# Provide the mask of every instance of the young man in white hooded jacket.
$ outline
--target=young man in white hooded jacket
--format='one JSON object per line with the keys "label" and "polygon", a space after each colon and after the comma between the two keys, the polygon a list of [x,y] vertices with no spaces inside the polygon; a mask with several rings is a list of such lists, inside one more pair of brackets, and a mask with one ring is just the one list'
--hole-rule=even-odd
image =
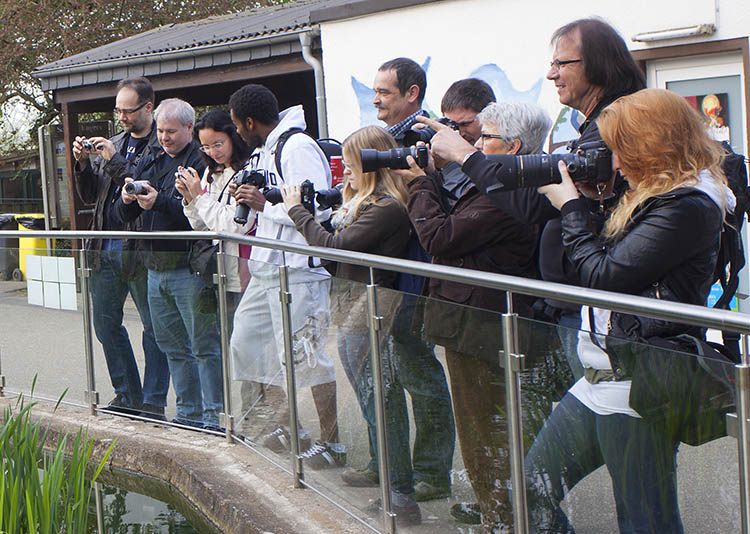
{"label": "young man in white hooded jacket", "polygon": [[[290,267],[289,275],[296,386],[303,387],[310,386],[320,421],[320,440],[313,445],[306,430],[300,431],[300,446],[307,464],[313,468],[337,467],[345,464],[345,451],[338,438],[335,375],[332,361],[325,349],[329,319],[329,298],[330,278],[324,268],[310,266],[308,255],[285,253],[285,263]],[[278,170],[276,152],[280,136],[291,129],[305,130],[304,110],[300,104],[279,112],[276,97],[265,86],[250,84],[232,94],[229,103],[232,119],[241,135],[254,151],[246,167],[264,174],[267,186],[299,185],[306,180],[312,181],[315,191],[331,187],[331,172],[326,156],[310,136],[300,133],[289,136],[283,146]],[[234,380],[261,382],[268,392],[278,395],[285,383],[283,330],[282,326],[278,268],[284,261],[281,251],[253,246],[250,261],[251,281],[237,308],[231,342]],[[236,200],[251,207],[249,217],[257,217],[256,236],[305,244],[305,239],[295,228],[282,202],[273,206],[254,185],[242,185],[234,192]],[[262,444],[278,452],[289,449],[288,411],[282,409],[276,416],[276,428],[260,438]],[[318,217],[324,221],[330,213],[318,212]]]}

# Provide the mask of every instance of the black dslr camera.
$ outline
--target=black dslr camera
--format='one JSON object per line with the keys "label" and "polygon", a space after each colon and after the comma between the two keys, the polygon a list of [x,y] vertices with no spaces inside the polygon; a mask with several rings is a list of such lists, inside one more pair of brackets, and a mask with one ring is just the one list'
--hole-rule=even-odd
{"label": "black dslr camera", "polygon": [[[425,125],[422,129],[410,129],[403,133],[403,144],[406,146],[414,146],[420,141],[427,143],[429,143],[432,138],[436,133],[437,131]],[[448,126],[454,130],[458,130],[459,127],[458,123],[446,117],[443,117],[436,120],[441,123]]]}
{"label": "black dslr camera", "polygon": [[487,159],[499,164],[495,174],[495,178],[498,184],[492,187],[492,191],[503,190],[512,190],[523,187],[538,187],[550,184],[561,183],[562,179],[558,167],[559,160],[565,162],[568,171],[572,179],[577,182],[585,181],[595,183],[604,183],[609,181],[612,175],[612,153],[602,141],[580,144],[578,153],[572,154],[540,154],[516,156],[507,154],[499,155],[486,155]]}
{"label": "black dslr camera", "polygon": [[[301,185],[301,203],[311,214],[315,215],[315,202],[316,198],[321,209],[327,209],[341,202],[341,191],[337,188],[328,189],[316,192],[312,181],[306,180]],[[267,186],[265,171],[243,169],[234,175],[233,180],[238,187],[242,185],[251,185],[256,187],[264,196],[267,201],[274,205],[284,202],[280,189]],[[239,224],[246,224],[249,213],[250,207],[242,203],[238,203],[235,214],[234,221]]]}
{"label": "black dslr camera", "polygon": [[429,159],[429,153],[428,148],[424,145],[414,147],[396,148],[381,152],[373,149],[361,149],[360,153],[361,157],[363,172],[373,172],[380,168],[401,169],[409,169],[409,165],[406,158],[410,155],[414,158],[418,166],[423,169],[427,167]]}

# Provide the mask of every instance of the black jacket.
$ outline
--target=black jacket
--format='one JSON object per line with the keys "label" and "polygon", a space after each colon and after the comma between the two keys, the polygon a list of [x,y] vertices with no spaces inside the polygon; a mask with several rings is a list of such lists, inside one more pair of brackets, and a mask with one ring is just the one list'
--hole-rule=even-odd
{"label": "black jacket", "polygon": [[[178,166],[192,167],[202,176],[206,166],[195,141],[191,141],[175,158],[168,156],[157,142],[149,145],[147,156],[142,158],[133,173],[133,180],[148,180],[158,193],[154,206],[149,210],[144,210],[135,202],[126,205],[120,197],[115,204],[115,212],[124,224],[141,217],[143,231],[188,231],[193,229],[183,211],[182,196],[175,188],[175,173]],[[144,240],[145,262],[149,269],[163,271],[187,266],[187,254],[192,243],[188,240],[176,239],[174,240]]]}
{"label": "black jacket", "polygon": [[[535,188],[522,188],[506,192],[491,188],[498,182],[495,178],[499,164],[485,158],[481,152],[477,152],[468,158],[461,169],[483,193],[489,196],[498,207],[506,213],[528,224],[543,224],[539,245],[539,270],[543,280],[574,285],[581,285],[578,275],[564,252],[561,238],[562,234],[560,218],[560,212],[552,206],[545,196],[538,193]],[[611,100],[600,102],[580,128],[580,137],[571,144],[571,152],[575,152],[580,144],[601,141],[601,137],[595,121],[601,111]],[[599,227],[603,224],[607,211],[616,204],[618,196],[604,202],[604,211],[597,201],[589,200],[583,201],[591,215],[592,223]],[[556,320],[559,313],[563,311],[575,311],[579,309],[579,305],[547,299],[549,319]]]}
{"label": "black jacket", "polygon": [[[657,284],[670,300],[690,304],[703,305],[710,289],[721,238],[723,213],[713,200],[704,193],[694,188],[685,188],[650,198],[634,215],[624,234],[615,241],[604,241],[590,228],[588,210],[580,199],[567,202],[561,210],[564,247],[584,287],[645,296],[651,286]],[[648,335],[672,335],[689,330],[673,323],[649,319]],[[612,322],[617,323],[619,314],[613,314]]]}
{"label": "black jacket", "polygon": [[[133,161],[129,161],[121,154],[123,146],[127,141],[129,136],[128,132],[123,131],[109,139],[115,146],[116,152],[108,162],[100,155],[90,158],[89,163],[85,168],[81,169],[80,164],[77,160],[74,166],[75,185],[79,195],[84,202],[90,204],[95,204],[94,212],[90,229],[98,231],[104,228],[104,220],[105,204],[109,198],[112,188],[123,186],[125,178],[131,176],[134,169],[147,151],[146,149],[134,155]],[[86,239],[85,244],[90,267],[97,272],[100,268],[100,255],[102,243],[100,239]],[[125,255],[124,259],[125,264],[123,269],[130,274],[138,261],[138,255]],[[117,230],[140,231],[140,220],[137,219],[124,225]],[[126,240],[123,245],[124,250],[136,251],[140,249],[137,241]],[[148,144],[158,143],[156,135],[156,126],[153,122]]]}

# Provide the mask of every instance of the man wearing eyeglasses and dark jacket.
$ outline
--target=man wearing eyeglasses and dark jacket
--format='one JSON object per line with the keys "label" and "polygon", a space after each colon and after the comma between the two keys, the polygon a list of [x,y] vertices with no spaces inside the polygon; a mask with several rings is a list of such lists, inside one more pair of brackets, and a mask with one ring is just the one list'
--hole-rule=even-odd
{"label": "man wearing eyeglasses and dark jacket", "polygon": [[[92,270],[91,285],[95,333],[102,344],[111,380],[116,396],[106,408],[123,413],[137,413],[141,411],[163,416],[169,382],[169,376],[165,355],[156,345],[147,298],[147,271],[140,260],[139,241],[112,239],[88,239],[85,244],[89,265]],[[118,84],[114,112],[125,130],[109,139],[98,137],[89,138],[77,137],[73,144],[75,186],[82,200],[95,205],[91,230],[139,230],[141,219],[123,225],[112,213],[125,179],[147,151],[147,145],[158,142],[152,115],[154,104],[154,90],[146,78],[122,79]],[[145,358],[144,378],[142,383],[129,336],[123,324],[123,306],[129,292],[133,300],[143,325],[142,341]]]}

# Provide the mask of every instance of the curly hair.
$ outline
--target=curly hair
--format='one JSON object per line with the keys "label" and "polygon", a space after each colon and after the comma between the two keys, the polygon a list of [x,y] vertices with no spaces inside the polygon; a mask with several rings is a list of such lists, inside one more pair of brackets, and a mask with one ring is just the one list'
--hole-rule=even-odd
{"label": "curly hair", "polygon": [[343,156],[352,173],[359,176],[358,190],[352,189],[346,180],[342,194],[344,202],[355,201],[351,209],[357,217],[364,206],[377,203],[383,196],[390,196],[406,206],[408,195],[406,187],[402,179],[386,168],[380,168],[373,172],[363,173],[360,153],[361,149],[375,149],[379,151],[386,151],[398,147],[394,138],[383,128],[376,126],[367,126],[352,133],[344,140],[342,150]]}
{"label": "curly hair", "polygon": [[643,89],[631,95],[621,97],[603,110],[596,121],[602,138],[619,160],[621,173],[626,177],[631,189],[623,195],[605,225],[604,235],[609,238],[615,238],[623,234],[634,212],[650,197],[698,183],[698,173],[707,169],[715,180],[726,183],[726,179],[721,167],[721,147],[710,138],[702,118],[683,97],[664,89]]}
{"label": "curly hair", "polygon": [[263,85],[255,84],[248,84],[239,89],[232,94],[229,101],[229,106],[235,117],[244,123],[247,118],[251,118],[263,124],[268,125],[274,124],[279,121],[279,109],[278,102],[274,94]]}
{"label": "curly hair", "polygon": [[[225,111],[218,109],[213,109],[202,115],[198,120],[194,129],[194,136],[200,145],[199,133],[201,130],[210,129],[219,132],[225,133],[229,136],[232,147],[232,154],[230,160],[231,169],[240,170],[245,164],[250,155],[250,149],[238,133],[235,126],[232,121],[230,115]],[[202,153],[203,158],[212,174],[219,170],[219,166],[217,162],[205,152]]]}

